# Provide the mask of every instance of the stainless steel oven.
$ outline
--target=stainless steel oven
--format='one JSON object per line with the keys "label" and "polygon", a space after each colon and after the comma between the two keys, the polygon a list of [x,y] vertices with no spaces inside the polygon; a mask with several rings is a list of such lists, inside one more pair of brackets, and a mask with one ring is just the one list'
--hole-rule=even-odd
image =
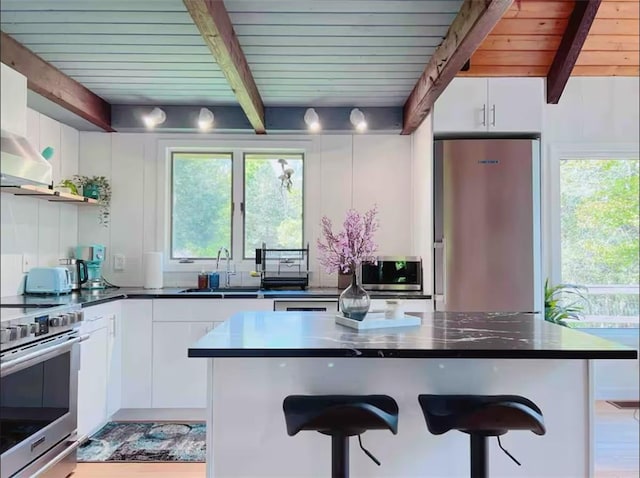
{"label": "stainless steel oven", "polygon": [[376,263],[364,263],[361,267],[361,276],[363,287],[370,290],[397,291],[422,291],[422,262],[420,257],[412,256],[378,256]]}
{"label": "stainless steel oven", "polygon": [[77,421],[77,399],[80,343],[82,339],[78,330],[84,315],[78,306],[63,306],[42,309],[1,309],[0,350],[0,475],[4,478],[40,477],[55,478],[68,476],[75,469],[75,450],[81,441],[76,437]]}

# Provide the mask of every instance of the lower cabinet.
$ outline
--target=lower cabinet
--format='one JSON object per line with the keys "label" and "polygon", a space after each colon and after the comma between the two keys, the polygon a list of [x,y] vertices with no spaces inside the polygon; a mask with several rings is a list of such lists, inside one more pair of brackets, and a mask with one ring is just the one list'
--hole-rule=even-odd
{"label": "lower cabinet", "polygon": [[81,362],[78,380],[78,432],[80,436],[92,433],[98,429],[107,419],[107,367],[108,333],[107,327],[102,327],[91,332],[88,339],[81,343]]}
{"label": "lower cabinet", "polygon": [[155,322],[153,326],[152,394],[152,408],[206,408],[206,359],[187,358],[187,349],[203,336],[213,329],[215,322]]}
{"label": "lower cabinet", "polygon": [[121,322],[120,301],[84,308],[84,321],[80,329],[81,335],[88,335],[87,339],[80,344],[80,369],[78,377],[78,432],[80,436],[93,433],[103,426],[112,414],[120,408],[122,357]]}

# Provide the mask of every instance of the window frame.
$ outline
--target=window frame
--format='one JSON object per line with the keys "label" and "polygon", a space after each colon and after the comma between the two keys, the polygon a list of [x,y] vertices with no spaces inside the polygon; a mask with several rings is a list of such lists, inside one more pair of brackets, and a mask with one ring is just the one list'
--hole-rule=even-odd
{"label": "window frame", "polygon": [[[171,253],[170,249],[171,219],[168,215],[171,204],[171,152],[233,153],[233,172],[234,178],[233,201],[235,205],[231,215],[241,214],[239,204],[242,200],[242,160],[242,152],[266,154],[276,153],[289,154],[303,154],[305,159],[304,181],[306,185],[308,177],[319,176],[320,169],[320,157],[318,149],[318,137],[293,135],[285,139],[281,137],[259,137],[247,134],[229,134],[221,133],[214,138],[195,135],[173,134],[149,135],[145,147],[145,164],[144,179],[145,209],[144,228],[155,233],[146,235],[140,251],[161,251],[163,256],[163,271],[167,273],[182,273],[189,274],[203,270],[215,270],[216,260],[197,259],[189,263],[181,263],[170,258]],[[252,271],[255,267],[255,260],[245,260],[238,252],[243,246],[238,223],[243,219],[239,216],[233,216],[234,226],[232,250],[236,252],[231,259],[238,273]],[[305,201],[303,214],[307,217],[319,214],[318,206],[312,201]],[[313,226],[308,221],[303,224],[303,242],[314,235]],[[315,187],[305,187],[304,195],[318,195]],[[181,278],[175,276],[179,284],[189,280],[186,275]]]}
{"label": "window frame", "polygon": [[247,256],[246,243],[246,174],[246,159],[247,155],[268,155],[272,154],[293,155],[299,155],[302,161],[303,166],[302,187],[302,212],[301,217],[302,221],[301,225],[302,229],[302,234],[300,248],[304,248],[305,240],[305,190],[306,192],[305,183],[306,173],[305,152],[296,152],[276,150],[268,151],[250,151],[242,150],[242,200],[241,205],[242,227],[242,260],[255,262],[255,256],[251,257]]}
{"label": "window frame", "polygon": [[193,257],[185,258],[178,258],[173,256],[173,247],[174,205],[174,155],[179,154],[228,155],[231,162],[231,190],[230,219],[230,260],[233,260],[234,228],[234,214],[235,204],[234,200],[235,186],[234,159],[234,153],[231,151],[200,151],[198,150],[188,151],[180,149],[170,151],[169,156],[169,200],[168,223],[169,230],[168,239],[168,252],[169,260],[179,263],[186,264],[196,263],[200,261],[214,261],[217,257],[207,257],[197,258]]}
{"label": "window frame", "polygon": [[[608,159],[631,160],[640,158],[640,150],[637,144],[625,143],[610,144],[606,143],[587,143],[583,144],[558,144],[549,146],[549,158],[546,163],[545,180],[545,195],[547,199],[544,209],[546,219],[543,224],[545,228],[544,235],[543,257],[545,258],[545,272],[551,283],[558,284],[562,282],[562,255],[561,232],[561,164],[562,160],[599,160]],[[596,288],[603,285],[593,284]]]}

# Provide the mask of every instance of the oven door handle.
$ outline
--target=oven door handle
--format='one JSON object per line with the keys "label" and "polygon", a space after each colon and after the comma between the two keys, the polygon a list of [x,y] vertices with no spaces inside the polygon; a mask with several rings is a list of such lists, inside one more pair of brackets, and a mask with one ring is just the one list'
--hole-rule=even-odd
{"label": "oven door handle", "polygon": [[65,443],[69,445],[48,463],[34,474],[33,478],[44,476],[47,472],[53,469],[58,463],[64,459],[70,454],[74,452],[78,447],[88,439],[88,435],[85,435],[78,439],[77,436],[69,438]]}
{"label": "oven door handle", "polygon": [[16,370],[26,368],[32,365],[54,357],[64,353],[74,345],[88,339],[89,334],[77,337],[54,346],[28,354],[7,362],[0,364],[0,375],[3,376]]}

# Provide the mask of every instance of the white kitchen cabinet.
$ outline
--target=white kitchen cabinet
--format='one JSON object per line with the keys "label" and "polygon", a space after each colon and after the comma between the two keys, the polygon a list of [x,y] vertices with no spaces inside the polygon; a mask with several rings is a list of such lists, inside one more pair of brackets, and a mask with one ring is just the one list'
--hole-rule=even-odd
{"label": "white kitchen cabinet", "polygon": [[120,319],[121,301],[117,301],[84,308],[84,321],[80,329],[81,335],[88,335],[88,339],[81,343],[81,361],[78,379],[78,433],[81,435],[93,433],[106,423],[110,416],[120,408],[121,384],[121,351],[122,347],[121,342]]}
{"label": "white kitchen cabinet", "polygon": [[211,330],[237,312],[248,311],[273,311],[273,299],[198,299],[153,299],[152,366],[152,397],[151,404],[153,408],[206,408],[206,360],[200,359],[188,358],[187,353],[189,347]]}
{"label": "white kitchen cabinet", "polygon": [[196,322],[200,321],[209,322],[222,322],[226,320],[236,313],[244,311],[273,311],[273,299],[234,299],[230,298],[226,299],[198,299],[186,298],[184,299],[157,299],[153,300],[153,322]]}
{"label": "white kitchen cabinet", "polygon": [[487,103],[488,113],[487,117],[488,131],[503,132],[540,132],[542,128],[542,121],[544,94],[544,83],[542,78],[489,78],[488,83],[488,92]]}
{"label": "white kitchen cabinet", "polygon": [[433,123],[434,134],[471,133],[512,133],[516,132],[529,133],[541,132],[544,97],[544,80],[540,78],[455,78],[437,100],[434,106]]}
{"label": "white kitchen cabinet", "polygon": [[0,63],[0,109],[1,113],[0,122],[2,128],[14,134],[25,137],[27,133],[27,81],[26,77],[3,63]]}
{"label": "white kitchen cabinet", "polygon": [[434,133],[482,132],[487,132],[487,78],[455,78],[442,93],[434,105],[433,122]]}
{"label": "white kitchen cabinet", "polygon": [[146,299],[136,300],[128,299],[122,303],[122,319],[120,328],[122,335],[122,382],[121,407],[126,409],[133,408],[151,408],[152,404],[152,339],[153,301]]}
{"label": "white kitchen cabinet", "polygon": [[107,417],[111,417],[114,414],[121,408],[122,386],[122,319],[121,314],[114,314],[107,316],[108,345],[107,350],[107,375],[108,379],[107,388]]}
{"label": "white kitchen cabinet", "polygon": [[188,358],[187,353],[188,348],[214,328],[214,322],[186,322],[157,322],[153,324],[153,359],[152,363],[153,379],[152,408],[206,408],[206,360],[200,359]]}
{"label": "white kitchen cabinet", "polygon": [[96,431],[107,421],[107,365],[108,333],[106,324],[103,320],[103,326],[91,332],[88,339],[81,343],[81,366],[78,378],[78,434],[82,436]]}

